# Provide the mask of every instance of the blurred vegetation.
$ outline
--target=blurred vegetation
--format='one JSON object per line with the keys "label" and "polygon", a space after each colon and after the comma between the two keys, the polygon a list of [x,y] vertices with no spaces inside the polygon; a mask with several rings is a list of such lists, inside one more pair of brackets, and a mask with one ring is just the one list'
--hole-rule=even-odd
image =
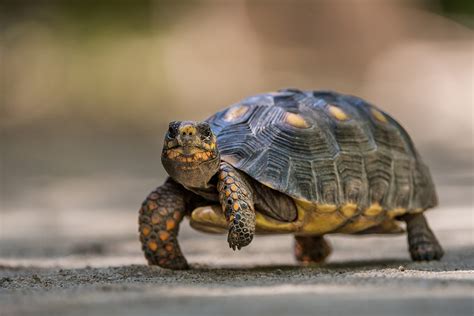
{"label": "blurred vegetation", "polygon": [[472,123],[473,94],[472,89],[472,35],[473,7],[472,1],[339,0],[299,1],[202,1],[100,0],[96,1],[0,0],[1,50],[0,117],[2,158],[2,200],[17,201],[15,196],[24,196],[24,186],[39,187],[66,179],[115,175],[126,177],[163,178],[165,174],[159,162],[162,137],[169,121],[179,119],[200,120],[248,95],[290,86],[305,89],[330,89],[362,96],[391,113],[407,128],[434,171],[437,181],[450,182],[449,177],[461,175],[472,183],[473,176],[463,171],[472,165],[473,136]]}
{"label": "blurred vegetation", "polygon": [[474,28],[474,1],[468,0],[440,0],[440,12],[448,17],[466,25],[471,28]]}

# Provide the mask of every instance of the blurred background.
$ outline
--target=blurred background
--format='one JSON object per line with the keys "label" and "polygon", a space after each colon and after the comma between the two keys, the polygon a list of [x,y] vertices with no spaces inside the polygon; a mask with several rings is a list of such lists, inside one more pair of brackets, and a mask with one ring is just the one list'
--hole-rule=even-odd
{"label": "blurred background", "polygon": [[[474,4],[470,1],[404,1],[398,0],[296,1],[286,0],[264,1],[104,1],[2,1],[0,5],[1,32],[0,45],[0,81],[1,229],[0,254],[5,261],[39,255],[50,258],[57,254],[83,255],[106,252],[130,255],[130,262],[144,263],[137,240],[136,223],[139,205],[148,192],[161,183],[166,175],[160,162],[162,140],[169,120],[202,120],[224,107],[252,94],[288,87],[317,90],[328,89],[359,96],[379,106],[398,119],[410,133],[432,172],[438,188],[442,209],[437,223],[443,223],[446,216],[453,218],[459,208],[472,210],[474,173],[473,162],[473,20]],[[198,255],[200,245],[184,247],[185,252]],[[225,236],[215,237],[226,251]],[[185,229],[182,236],[203,236]]]}

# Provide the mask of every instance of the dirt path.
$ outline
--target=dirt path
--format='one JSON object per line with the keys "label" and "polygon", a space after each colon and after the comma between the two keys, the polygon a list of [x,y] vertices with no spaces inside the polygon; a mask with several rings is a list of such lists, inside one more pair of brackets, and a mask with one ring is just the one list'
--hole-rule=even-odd
{"label": "dirt path", "polygon": [[[176,272],[145,266],[134,233],[127,235],[109,232],[103,237],[92,233],[79,236],[54,236],[16,239],[7,237],[1,240],[0,277],[0,302],[3,315],[239,315],[243,314],[264,315],[469,315],[474,315],[474,251],[472,210],[468,208],[441,210],[428,214],[433,227],[446,250],[444,261],[432,263],[413,263],[409,261],[404,237],[348,237],[336,236],[329,238],[335,251],[325,266],[299,267],[294,262],[291,253],[291,236],[260,237],[247,249],[234,253],[226,247],[224,237],[203,235],[184,229],[181,237],[183,248],[193,266],[193,270]],[[126,231],[134,232],[134,214],[123,214],[118,221],[118,228],[123,223],[131,226]]]}

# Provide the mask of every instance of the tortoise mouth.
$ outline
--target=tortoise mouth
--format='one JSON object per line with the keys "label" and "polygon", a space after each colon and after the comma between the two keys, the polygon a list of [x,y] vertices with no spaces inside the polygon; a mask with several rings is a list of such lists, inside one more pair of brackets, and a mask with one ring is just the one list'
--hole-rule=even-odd
{"label": "tortoise mouth", "polygon": [[199,146],[179,146],[179,145],[171,148],[163,149],[162,158],[182,163],[199,163],[211,160],[217,158],[217,152],[203,148]]}

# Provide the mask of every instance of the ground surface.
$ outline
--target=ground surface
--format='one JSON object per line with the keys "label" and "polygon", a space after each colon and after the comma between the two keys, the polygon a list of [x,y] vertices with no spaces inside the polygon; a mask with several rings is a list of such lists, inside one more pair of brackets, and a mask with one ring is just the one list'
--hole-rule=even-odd
{"label": "ground surface", "polygon": [[[181,237],[182,246],[193,269],[188,271],[171,271],[145,265],[136,236],[136,211],[76,212],[72,210],[67,214],[33,214],[27,211],[6,212],[2,216],[2,238],[0,242],[0,302],[2,315],[237,315],[246,314],[267,315],[474,315],[474,224],[472,206],[438,208],[428,213],[428,218],[447,253],[441,262],[412,263],[407,254],[405,236],[387,237],[376,236],[364,237],[331,236],[330,241],[335,251],[325,266],[298,267],[292,257],[292,236],[257,237],[250,247],[234,253],[226,244],[225,236],[210,236],[191,231],[185,221]],[[51,218],[64,217],[55,223]]]}

